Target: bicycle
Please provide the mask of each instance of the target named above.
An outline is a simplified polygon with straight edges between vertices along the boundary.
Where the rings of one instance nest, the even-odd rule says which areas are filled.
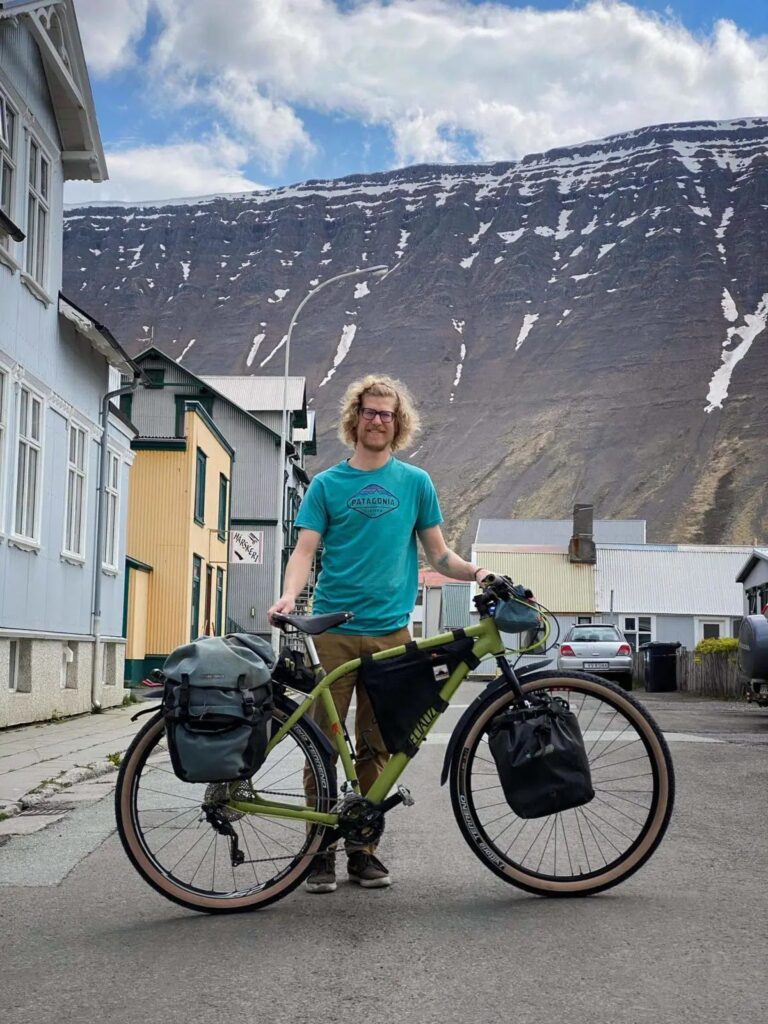
[[[597,676],[579,672],[546,670],[549,658],[514,671],[492,614],[512,581],[497,576],[473,599],[481,619],[467,629],[416,641],[416,648],[427,651],[459,636],[474,637],[473,658],[495,657],[499,672],[466,709],[449,738],[440,781],[449,781],[453,811],[463,836],[478,858],[501,879],[531,893],[550,896],[585,896],[608,889],[636,872],[656,850],[667,829],[674,801],[674,771],[667,744],[652,717],[629,693]],[[361,796],[354,766],[354,751],[329,690],[333,682],[362,664],[356,659],[325,675],[319,664],[312,636],[348,620],[349,612],[322,616],[275,616],[280,625],[301,633],[317,682],[298,704],[281,685],[275,688],[271,738],[265,763],[248,782],[189,785],[173,775],[160,711],[137,733],[122,762],[115,795],[118,830],[126,853],[139,874],[167,899],[199,912],[237,912],[265,907],[293,891],[309,873],[313,857],[341,837],[369,843],[382,834],[386,814],[396,805],[413,803],[408,791],[397,783],[411,759],[406,753],[393,754],[369,792]],[[506,803],[488,745],[488,728],[500,714],[554,697],[564,698],[578,718],[589,759],[595,798],[591,803],[541,819],[518,818]],[[466,659],[453,669],[439,692],[446,708],[471,669]],[[410,738],[415,749],[423,744],[442,713],[437,709],[417,721]],[[321,700],[332,724],[333,748],[306,712]],[[337,753],[345,779],[339,794],[332,755]],[[375,660],[403,655],[403,646],[373,655]]]

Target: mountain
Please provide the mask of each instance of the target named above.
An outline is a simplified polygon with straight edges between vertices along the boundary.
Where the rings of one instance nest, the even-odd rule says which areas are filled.
[[[768,332],[768,118],[661,125],[491,166],[422,166],[233,196],[127,206],[105,204],[66,210],[65,293],[111,327],[134,355],[152,341],[195,373],[282,373],[283,340],[296,305],[316,283],[347,270],[385,263],[390,273],[331,284],[309,301],[292,334],[291,371],[306,376],[319,424],[319,470],[341,456],[334,428],[337,404],[348,381],[368,371],[390,372],[410,384],[424,416],[424,433],[403,457],[430,470],[441,494],[449,538],[465,550],[479,516],[567,517],[573,500],[592,500],[599,516],[645,517],[650,540],[750,543],[768,537]]]

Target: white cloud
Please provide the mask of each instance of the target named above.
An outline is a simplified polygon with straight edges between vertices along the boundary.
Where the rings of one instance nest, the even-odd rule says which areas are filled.
[[[122,201],[152,201],[160,199],[249,191],[262,187],[247,178],[240,169],[247,157],[247,150],[223,136],[219,135],[203,142],[185,142],[160,146],[143,146],[106,152],[110,178],[107,182],[95,185],[85,182],[69,182],[65,187],[65,202],[72,203],[113,200]]]
[[[135,43],[144,35],[150,0],[76,0],[76,10],[85,53],[90,71],[97,75],[105,75],[135,63]]]
[[[382,126],[390,133],[396,162],[517,159],[523,155],[656,123],[762,114],[768,110],[768,38],[750,37],[729,20],[718,20],[709,35],[693,34],[669,16],[648,13],[618,0],[598,0],[550,11],[460,0],[360,0],[342,5],[340,0],[239,0],[236,16],[222,16],[222,6],[203,0],[77,0],[90,64],[99,72],[122,66],[134,58],[134,43],[143,33],[148,10],[155,10],[160,26],[147,67],[154,105],[221,120],[265,169],[277,170],[293,156],[309,156],[315,147],[300,114],[305,110]]]
[[[490,3],[471,5],[461,0],[365,0],[343,9],[333,0],[242,0],[238,18],[223,18],[218,7],[204,0],[156,0],[165,22],[152,57],[155,72],[214,82],[211,95],[219,111],[242,129],[237,111],[270,98],[275,112],[252,119],[251,138],[264,141],[274,123],[288,131],[271,157],[307,146],[305,130],[287,117],[287,107],[296,106],[353,117],[389,128],[398,160],[510,159],[531,152],[658,122],[756,114],[768,110],[768,42],[745,35],[732,22],[720,20],[708,37],[693,35],[677,22],[614,0],[593,0],[584,6],[545,12]],[[236,99],[226,85],[237,81]]]

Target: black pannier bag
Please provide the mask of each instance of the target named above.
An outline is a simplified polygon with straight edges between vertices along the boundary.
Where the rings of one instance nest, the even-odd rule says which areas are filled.
[[[419,743],[410,738],[423,717],[424,728],[433,717],[432,713],[444,710],[448,705],[438,694],[448,677],[462,660],[472,667],[480,663],[473,652],[474,639],[464,635],[462,629],[453,632],[455,639],[445,644],[420,651],[415,641],[408,642],[404,655],[378,660],[370,656],[363,657],[360,671],[363,683],[369,696],[376,720],[387,750],[392,754],[401,752],[412,756],[417,752]]]
[[[272,674],[273,681],[304,693],[310,693],[317,684],[318,680],[303,651],[286,646],[281,649]]]
[[[271,646],[261,638],[247,634],[233,634],[223,637],[202,637],[173,651],[163,666],[164,684],[163,707],[169,751],[174,772],[181,780],[192,783],[232,781],[250,778],[263,762],[267,746],[272,709],[272,691],[271,672],[276,659]]]
[[[508,805],[521,818],[540,818],[586,804],[594,797],[588,758],[577,719],[562,698],[553,698],[529,708],[506,712],[494,719],[489,730],[489,744]]]

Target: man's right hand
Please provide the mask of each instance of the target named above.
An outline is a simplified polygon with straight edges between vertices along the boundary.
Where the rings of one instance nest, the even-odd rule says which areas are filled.
[[[295,599],[287,595],[282,595],[274,605],[269,608],[268,613],[268,619],[271,625],[275,625],[272,618],[274,613],[283,614],[291,614],[295,608]]]

